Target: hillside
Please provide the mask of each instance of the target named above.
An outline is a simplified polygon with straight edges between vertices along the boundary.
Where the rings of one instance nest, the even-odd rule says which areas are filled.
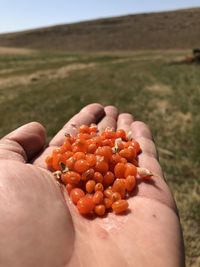
[[[131,15],[90,21],[71,24],[62,25],[8,34],[4,34],[0,35],[0,46],[16,47],[40,49],[51,50],[76,51],[102,51],[125,50],[166,49],[186,49],[200,46],[200,8],[175,11],[158,13]]]

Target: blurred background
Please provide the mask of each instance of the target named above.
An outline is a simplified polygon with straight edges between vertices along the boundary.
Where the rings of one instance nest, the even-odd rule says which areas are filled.
[[[62,125],[75,113],[86,104],[93,102],[99,102],[105,105],[112,104],[117,106],[121,111],[132,113],[137,120],[142,120],[150,125],[157,145],[161,163],[167,180],[177,202],[184,235],[187,266],[200,267],[200,159],[200,21],[200,0],[165,1],[149,0],[134,1],[128,0],[111,0],[91,1],[73,0],[41,1],[37,0],[21,1],[0,0],[0,137],[23,124],[32,121],[39,121],[46,127],[49,140]]]

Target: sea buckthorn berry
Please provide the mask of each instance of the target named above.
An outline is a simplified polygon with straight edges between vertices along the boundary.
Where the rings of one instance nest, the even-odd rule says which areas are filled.
[[[94,191],[96,183],[94,180],[88,180],[85,186],[85,188],[88,193],[92,193]]]
[[[117,163],[121,162],[121,155],[120,157],[119,153],[115,153],[117,154],[113,154],[111,158],[111,161],[110,162],[116,165]]]
[[[77,133],[77,138],[80,139],[85,139],[86,140],[91,138],[90,134],[86,133],[79,133],[78,135]]]
[[[67,167],[71,170],[73,169],[75,163],[75,159],[72,157],[71,157],[67,159],[66,162]]]
[[[80,212],[80,214],[86,215],[91,213],[93,210],[95,206],[95,205],[92,198],[86,195],[87,196],[82,197],[77,203],[77,207],[79,212]]]
[[[107,209],[111,208],[113,202],[111,198],[104,198],[104,200],[103,201],[106,208]]]
[[[121,157],[125,158],[130,161],[131,160],[135,158],[136,154],[135,149],[131,147],[127,147],[129,148],[125,148],[120,151],[119,154]]]
[[[85,153],[81,152],[76,152],[73,154],[73,158],[76,160],[85,159],[86,157]]]
[[[106,139],[102,141],[102,146],[108,146],[113,147],[114,145],[114,139]]]
[[[70,151],[72,150],[72,146],[69,140],[65,140],[63,146],[62,144],[61,148],[63,152]]]
[[[76,187],[74,186],[76,185],[68,184],[66,185],[66,189],[69,195],[70,195],[71,190]]]
[[[121,199],[121,196],[119,192],[113,192],[112,197],[111,198],[113,202],[117,201]]]
[[[72,150],[74,153],[77,152],[84,152],[84,154],[87,150],[87,144],[85,140],[81,139],[77,139],[72,145]]]
[[[111,139],[116,138],[116,136],[115,132],[110,129],[111,130],[105,130],[102,134],[102,136],[106,139]]]
[[[120,129],[116,131],[116,138],[123,138],[121,139],[126,140],[127,139],[126,134],[126,132],[122,129]]]
[[[128,192],[130,192],[135,188],[136,184],[136,180],[135,176],[132,176],[130,175],[126,177],[125,182],[125,187]]]
[[[66,160],[73,156],[73,152],[71,151],[66,151],[65,153],[64,151],[63,158]]]
[[[125,166],[125,170],[124,175],[125,178],[130,175],[132,176],[136,176],[137,172],[137,168],[132,164],[131,163],[127,163]]]
[[[127,210],[129,205],[128,206],[128,202],[127,201],[123,199],[124,200],[119,200],[113,203],[112,206],[113,211],[117,214],[121,213]]]
[[[96,208],[94,209],[95,213],[99,216],[103,216],[105,213],[105,209],[106,211],[105,207],[106,206],[101,204],[94,207]]]
[[[93,201],[96,205],[102,203],[104,198],[104,193],[103,195],[102,191],[96,191],[93,196]]]
[[[52,160],[52,167],[55,171],[60,170],[62,169],[60,163],[61,162],[65,161],[63,159],[63,155],[59,153],[60,154],[54,154]]]
[[[98,159],[95,166],[95,170],[98,172],[105,173],[108,171],[109,167],[107,162],[103,160],[102,161],[98,161]]]
[[[126,189],[125,186],[125,179],[116,179],[113,184],[112,189],[113,192],[117,192],[120,193],[121,197],[124,198],[125,196]]]
[[[86,154],[86,157],[85,158],[89,165],[91,167],[95,166],[97,159],[96,161],[96,156],[93,154]]]
[[[81,178],[82,181],[85,181],[92,180],[94,176],[94,172],[95,173],[93,169],[91,168],[86,171],[87,172],[82,173]]]
[[[70,193],[70,197],[71,199],[74,204],[78,204],[77,203],[81,198],[85,196],[85,194],[83,190],[79,188],[75,188],[73,189],[72,189]]]
[[[104,157],[106,161],[109,161],[111,159],[112,153],[112,148],[109,146],[102,146],[104,147],[100,147],[96,150],[95,154],[98,155],[99,155]]]
[[[79,128],[79,133],[90,133],[90,130],[88,126],[86,125],[81,125]]]
[[[104,193],[105,197],[109,198],[113,198],[112,197],[113,192],[112,189],[107,189],[103,191],[105,192]]]
[[[93,180],[97,182],[98,183],[102,183],[103,181],[103,175],[99,172],[95,172],[93,178]]]
[[[95,152],[97,148],[96,144],[91,143],[89,144],[88,145],[87,152],[90,153],[95,153]]]
[[[83,173],[87,171],[90,167],[90,166],[86,160],[84,159],[79,159],[81,160],[77,160],[74,165],[74,169],[76,172]]]
[[[123,163],[117,163],[114,169],[114,173],[116,177],[121,178],[125,177],[124,176],[125,168],[125,164]]]
[[[138,142],[134,140],[131,141],[131,145],[135,150],[137,154],[139,154],[141,150],[140,146]]]
[[[104,176],[103,181],[104,188],[105,187],[107,187],[112,184],[115,178],[113,173],[109,171],[107,171]]]
[[[89,128],[89,132],[92,133],[96,133],[97,131],[97,125],[95,124],[91,124]]]
[[[102,183],[97,183],[95,186],[95,192],[100,191],[104,192],[102,191],[104,191],[104,187],[103,187]]]
[[[62,174],[61,177],[62,181],[66,184],[68,183],[74,185],[76,185],[80,182],[81,178],[80,174],[79,174],[76,172],[72,171],[68,171],[68,172]]]

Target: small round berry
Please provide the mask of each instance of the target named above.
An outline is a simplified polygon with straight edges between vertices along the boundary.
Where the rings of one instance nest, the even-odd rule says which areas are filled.
[[[102,191],[103,192],[104,191],[104,187],[103,187],[102,183],[97,183],[95,186],[95,192],[98,191]]]
[[[85,195],[84,191],[79,188],[75,188],[73,189],[72,189],[70,193],[70,197],[73,203],[76,204],[77,204],[77,203],[81,198],[85,196]]]
[[[85,186],[85,188],[88,193],[92,193],[94,191],[96,183],[94,180],[88,180]]]
[[[96,208],[94,209],[95,213],[99,216],[103,216],[105,213],[105,209],[106,211],[105,207],[106,206],[101,204],[94,207]]]
[[[118,214],[123,212],[127,210],[129,205],[128,204],[127,200],[119,200],[117,201],[112,204],[112,208],[115,213]]]
[[[80,214],[86,215],[92,212],[95,206],[95,205],[92,198],[86,195],[87,196],[82,197],[77,203],[77,207],[79,212],[80,212]]]
[[[102,203],[104,198],[104,196],[102,192],[103,191],[96,191],[93,196],[93,201],[96,205]]]
[[[80,173],[83,173],[87,171],[90,167],[88,163],[85,159],[79,159],[81,160],[77,160],[74,165],[74,170]]]

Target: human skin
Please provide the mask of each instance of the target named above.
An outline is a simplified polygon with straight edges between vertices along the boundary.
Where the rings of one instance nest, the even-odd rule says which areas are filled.
[[[157,154],[150,130],[143,122],[135,121],[131,115],[126,113],[118,114],[118,110],[112,106],[103,107],[99,104],[92,104],[85,107],[68,122],[50,142],[48,146],[45,146],[45,130],[41,124],[35,122],[24,125],[0,140],[0,266],[5,267],[91,267],[95,266],[114,267],[144,266],[153,267],[179,267],[184,266],[184,249],[181,228],[175,202],[169,189],[163,177],[162,171],[158,161]],[[87,219],[78,213],[75,206],[70,202],[64,187],[59,185],[55,180],[51,172],[47,170],[44,162],[46,155],[49,155],[54,148],[62,144],[65,132],[76,134],[76,129],[73,125],[89,124],[97,123],[100,131],[106,127],[121,128],[132,133],[132,137],[140,143],[143,152],[139,155],[139,166],[147,168],[153,173],[152,181],[140,183],[134,192],[133,197],[129,198],[129,211],[124,215],[117,215],[110,213],[104,218]]]

